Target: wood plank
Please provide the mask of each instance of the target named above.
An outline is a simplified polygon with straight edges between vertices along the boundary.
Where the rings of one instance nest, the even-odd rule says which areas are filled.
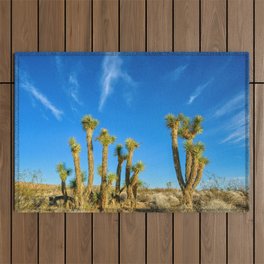
[[[264,38],[264,18],[263,14],[264,6],[264,1],[260,0],[254,0],[255,2],[255,81],[258,82],[263,82],[264,80],[264,54],[263,50]]]
[[[253,81],[253,1],[243,0],[229,0],[228,5],[228,51],[246,51],[250,53],[250,80]]]
[[[199,0],[175,0],[174,5],[174,51],[199,51]]]
[[[173,8],[172,1],[166,0],[152,0],[147,2],[147,51],[172,51],[173,49],[172,34],[173,36],[172,25],[172,16]],[[172,236],[173,238],[172,229],[172,213],[147,213],[147,263],[169,263],[173,261],[172,256]]]
[[[174,3],[174,51],[199,51],[199,0],[176,0]],[[188,214],[184,213],[174,213],[174,263],[188,263],[190,264],[199,263],[199,214],[197,213]]]
[[[264,239],[264,231],[263,227],[264,219],[264,197],[263,193],[264,183],[264,176],[263,178],[264,170],[264,157],[263,152],[264,148],[263,144],[264,136],[264,108],[263,104],[264,96],[264,84],[260,85],[256,85],[255,92],[255,121],[256,119],[255,126],[255,263],[259,264],[264,263],[264,253],[263,249]]]
[[[120,7],[120,51],[145,51],[145,0],[121,0]],[[145,214],[141,213],[134,213],[130,214],[122,213],[120,215],[120,263],[145,263],[145,243],[146,239],[145,234]]]
[[[172,229],[172,213],[148,213],[147,218],[147,229],[148,227],[147,234],[147,263],[172,263],[172,238],[173,234]]]
[[[253,263],[253,191],[253,163],[254,165],[253,156],[253,131],[253,85],[251,85],[250,88],[250,150],[250,177],[249,181],[250,185],[249,198],[250,198],[249,205],[249,209],[250,209],[248,213],[232,214],[228,214],[228,263]]]
[[[11,138],[11,85],[4,85],[0,84],[0,124],[1,122],[0,131],[0,193],[0,263],[11,263],[11,242],[11,204],[12,204],[11,197],[11,172],[10,168],[11,162],[10,158],[11,150],[10,144]]]
[[[65,37],[64,16],[64,0],[39,0],[39,51],[64,51],[65,43],[64,35]],[[62,213],[41,213],[39,216],[39,263],[64,263],[65,259],[64,258],[65,251],[64,239],[66,234],[64,233],[65,227],[64,219],[65,215]]]
[[[13,237],[12,242],[12,259],[13,263],[22,263],[29,264],[38,262],[38,230],[37,213],[19,213],[21,214],[16,213],[16,217],[13,216],[12,227],[13,225],[12,232]]]
[[[64,263],[64,214],[58,213],[40,213],[39,216],[39,263],[47,264],[45,263],[55,264]]]
[[[83,213],[68,213],[66,220],[66,262],[74,264],[75,263],[81,264],[82,263],[90,263],[92,254],[91,251],[92,246],[92,242],[91,238],[92,236],[91,221],[91,214]]]
[[[106,213],[94,213],[93,218],[93,228],[94,232],[93,233],[93,263],[99,263],[97,264],[106,263],[118,263],[118,214]]]
[[[118,246],[119,242],[119,218],[117,213],[93,213],[93,263],[117,263],[119,258],[119,250]],[[118,51],[119,47],[118,40],[118,0],[105,1],[103,0],[93,1],[93,51]]]
[[[92,32],[91,28],[92,24],[91,18],[92,16],[92,0],[66,0],[66,51],[91,51],[91,40],[92,40],[91,36]]]
[[[13,0],[12,5],[12,52],[23,51],[37,51],[38,42],[37,21],[37,1],[35,0],[24,1],[18,0]],[[38,227],[38,218],[36,213],[23,214],[15,212],[13,212],[12,221],[13,225],[12,236],[12,258],[15,263],[37,263],[37,259],[38,257],[37,253]]]
[[[66,0],[66,51],[91,51],[92,45],[92,0]],[[66,213],[66,263],[90,263],[92,260],[92,214],[86,213]]]
[[[93,2],[93,51],[118,51],[118,37],[119,39],[118,32],[118,0],[112,0],[108,1],[102,0],[97,0]]]
[[[226,214],[221,214],[217,215],[216,213],[201,213],[201,263],[207,263],[205,264],[214,263],[226,263],[226,220],[225,222]]]
[[[0,55],[1,59],[0,64],[0,82],[6,82],[10,81],[10,75],[11,59],[10,54],[11,50],[10,45],[11,47],[10,38],[10,33],[11,29],[10,24],[10,20],[11,0],[3,0],[5,1],[0,1]]]
[[[64,28],[64,0],[39,0],[39,51],[64,51],[64,33],[65,35]]]
[[[202,51],[226,51],[226,1],[220,0],[203,0],[201,10],[202,11],[201,16],[201,47]]]
[[[201,8],[201,51],[226,51],[226,1],[218,0],[203,0]],[[208,213],[201,213],[201,257],[201,263],[226,263],[226,214]]]
[[[249,213],[235,214],[229,214],[228,219],[228,263],[253,263],[253,188],[253,166],[250,169],[250,198],[249,205],[250,209]],[[251,69],[250,67],[251,81],[253,78],[253,35],[252,31],[253,25],[253,5],[251,1],[242,0],[236,1],[229,1],[228,16],[228,32],[229,36],[228,41],[228,51],[250,51],[251,59]],[[253,95],[251,92],[250,100],[251,112],[251,127],[253,127],[252,117]],[[250,156],[251,160],[250,164],[252,165],[253,159],[253,150],[251,147]],[[250,146],[252,146],[253,140],[252,133],[250,139]],[[249,90],[252,91],[253,87],[252,85]]]
[[[183,263],[190,264],[199,263],[199,213],[175,213],[174,216],[174,263],[182,264]]]
[[[37,51],[38,41],[38,21],[37,15],[38,11],[38,5],[37,0],[29,0],[25,1],[17,0],[13,0],[12,5],[12,52]]]
[[[121,0],[120,5],[120,51],[145,51],[145,0]]]
[[[146,242],[145,233],[145,213],[122,213],[120,217],[120,222],[121,220],[120,227],[120,257],[121,263],[145,263],[145,240]]]
[[[172,6],[172,0],[152,0],[147,2],[147,51],[172,51],[172,12],[173,14]]]

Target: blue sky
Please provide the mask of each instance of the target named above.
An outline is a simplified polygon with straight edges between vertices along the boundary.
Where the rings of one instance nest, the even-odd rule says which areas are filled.
[[[101,53],[91,55],[78,53],[67,54],[61,53],[40,53],[36,54],[18,53],[15,58],[16,66],[16,133],[17,167],[20,172],[27,170],[41,170],[45,183],[60,183],[55,167],[57,163],[63,161],[69,167],[73,168],[72,156],[68,144],[68,139],[73,135],[81,145],[81,168],[87,171],[87,155],[85,134],[81,126],[81,118],[86,114],[90,114],[101,121],[94,133],[94,139],[99,133],[101,128],[107,128],[110,134],[117,136],[116,143],[123,143],[129,136],[140,142],[140,148],[135,152],[134,162],[141,160],[145,163],[145,171],[140,175],[141,179],[152,187],[164,187],[169,180],[178,187],[172,159],[170,133],[165,125],[164,116],[169,113],[183,113],[190,117],[200,114],[204,117],[203,134],[197,136],[196,141],[203,141],[206,147],[205,155],[211,161],[206,168],[206,175],[213,173],[218,177],[229,179],[239,179],[246,183],[247,174],[246,167],[247,142],[245,105],[247,104],[248,84],[248,74],[247,55],[243,53],[232,53],[208,54],[186,53],[170,56],[163,54],[148,55],[141,53],[136,55]],[[109,147],[109,171],[116,172],[116,158],[113,154],[115,145]],[[95,168],[101,163],[101,146],[99,142],[94,142]],[[181,147],[181,162],[184,171],[184,153]],[[100,177],[95,175],[95,184],[100,184]],[[124,167],[122,178],[124,180]]]

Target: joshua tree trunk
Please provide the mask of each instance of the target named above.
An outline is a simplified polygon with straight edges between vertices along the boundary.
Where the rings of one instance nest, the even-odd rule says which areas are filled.
[[[107,174],[108,152],[108,146],[103,146],[102,166],[102,170],[101,187],[101,210],[104,210],[107,206]]]
[[[184,190],[185,186],[184,181],[182,175],[180,162],[178,146],[178,127],[173,127],[171,131],[172,145],[173,158],[175,170],[176,172],[178,182],[182,191]]]
[[[121,175],[122,167],[123,159],[119,159],[118,162],[116,174],[117,177],[116,182],[116,194],[119,194],[120,192],[120,187]]]
[[[127,188],[130,182],[130,174],[132,163],[133,152],[131,151],[129,151],[126,165],[126,180],[125,178],[126,182],[126,183]]]
[[[62,180],[61,183],[61,188],[62,194],[63,196],[67,196],[66,184],[65,181]]]
[[[193,194],[192,196],[193,190],[190,188],[186,188],[183,192],[183,197],[184,203],[186,207],[188,210],[192,210],[193,208],[193,203],[192,198]]]
[[[94,176],[94,163],[93,148],[92,135],[93,131],[90,129],[88,129],[86,133],[87,146],[88,152],[88,169],[89,173],[88,178],[88,197],[92,191]]]
[[[137,183],[132,187],[134,199],[134,206],[133,204],[134,208],[136,208],[137,202],[137,194],[138,184]]]
[[[131,199],[132,197],[132,190],[130,184],[130,174],[132,165],[132,161],[133,153],[132,151],[129,151],[126,165],[126,177],[125,181],[126,179],[127,195],[127,199]]]
[[[197,176],[198,166],[198,161],[197,157],[192,157],[193,163],[192,161],[192,166],[190,176],[188,182],[186,184],[186,188],[190,188],[192,189]]]
[[[77,153],[73,153],[74,165],[75,169],[76,181],[76,191],[77,205],[78,207],[82,207],[82,181],[81,177],[80,160],[79,155]]]
[[[64,199],[64,204],[68,203],[67,202],[68,197],[67,192],[65,180],[64,182],[62,179],[61,184],[61,189]]]
[[[189,179],[191,173],[192,163],[192,156],[191,151],[187,149],[186,152],[186,157],[185,172],[185,180],[186,180],[185,182],[187,183]],[[192,144],[192,140],[188,140],[188,143],[191,144]]]
[[[198,158],[192,155],[192,165],[190,174],[188,182],[186,183],[186,187],[183,193],[184,198],[184,202],[187,209],[192,210],[193,208],[193,193],[194,187],[193,187],[196,180],[198,168]]]
[[[195,181],[193,185],[193,189],[195,189],[200,182],[203,174],[203,169],[204,171],[205,164],[201,164],[197,171],[197,175]]]

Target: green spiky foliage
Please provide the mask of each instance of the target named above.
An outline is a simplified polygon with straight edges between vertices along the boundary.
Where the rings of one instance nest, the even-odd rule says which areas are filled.
[[[127,151],[128,151],[127,157],[126,168],[126,174],[125,178],[127,191],[127,198],[130,199],[132,198],[131,194],[132,194],[131,190],[129,190],[130,180],[130,176],[132,165],[133,156],[135,149],[139,147],[140,146],[138,142],[131,138],[127,138],[125,143]]]
[[[96,140],[97,140],[101,143],[103,147],[102,156],[102,162],[101,181],[101,201],[100,208],[103,212],[107,206],[107,181],[108,161],[108,149],[109,145],[114,143],[116,138],[117,137],[112,136],[109,134],[107,129],[102,129],[100,134],[97,138]]]
[[[120,192],[121,174],[122,170],[122,166],[123,162],[127,159],[127,154],[124,154],[123,151],[123,146],[122,144],[118,144],[115,149],[115,156],[117,156],[118,160],[118,162],[116,172],[117,179],[116,180],[116,186],[115,188],[116,194],[119,194]]]
[[[81,148],[80,143],[79,145],[74,137],[73,137],[69,139],[69,145],[72,153],[74,164],[75,171],[76,185],[76,195],[75,199],[77,208],[81,208],[83,204],[83,199],[82,201],[83,193],[82,183],[81,176],[82,178],[81,174],[80,159],[79,154],[81,150]]]
[[[193,140],[197,135],[202,133],[203,131],[201,124],[203,120],[202,116],[196,115],[192,120],[182,114],[175,116],[170,114],[165,117],[166,122],[166,126],[171,130],[172,148],[173,158],[177,179],[183,193],[185,204],[187,208],[192,209],[192,200],[193,192],[199,183],[202,177],[204,168],[208,163],[208,159],[203,157],[203,153],[205,149],[204,145],[200,142],[196,143],[193,143]],[[186,153],[185,172],[185,180],[183,180],[180,163],[179,157],[178,140],[178,135],[184,139],[185,139],[184,148]]]
[[[67,178],[72,172],[73,171],[69,168],[66,168],[66,167],[65,163],[58,163],[56,167],[56,171],[57,171],[60,177],[61,181],[61,186],[62,196],[63,194],[65,201],[67,198],[67,193],[66,182]]]
[[[94,160],[93,147],[93,143],[92,139],[94,130],[95,130],[99,123],[100,122],[96,119],[95,119],[90,115],[85,115],[82,119],[81,121],[83,129],[86,133],[87,150],[88,164],[88,182],[87,191],[88,197],[92,191],[92,189],[94,178]]]

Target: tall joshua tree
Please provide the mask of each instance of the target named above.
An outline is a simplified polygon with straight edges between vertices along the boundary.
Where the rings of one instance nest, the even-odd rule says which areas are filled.
[[[135,206],[136,204],[137,194],[138,184],[139,186],[139,181],[138,177],[139,173],[143,171],[145,166],[144,167],[144,163],[141,161],[138,162],[133,166],[132,167],[133,174],[131,178],[131,182],[130,183],[133,194],[135,201]]]
[[[104,210],[106,208],[107,204],[107,181],[108,161],[108,149],[109,145],[114,143],[116,138],[113,136],[109,135],[108,130],[106,129],[102,129],[100,134],[97,138],[97,140],[101,143],[103,147],[102,156],[102,161],[101,180],[101,205],[100,203],[101,210]]]
[[[171,130],[172,150],[173,156],[174,166],[177,177],[178,182],[182,191],[184,190],[185,186],[185,185],[182,174],[180,160],[179,155],[178,136],[180,126],[180,122],[183,120],[183,116],[184,115],[180,114],[177,116],[171,115],[173,114],[168,114],[165,118],[166,122],[166,126]]]
[[[193,192],[201,180],[203,171],[205,166],[208,162],[208,160],[202,156],[204,149],[204,145],[199,142],[195,144],[193,142],[194,137],[198,134],[202,132],[201,124],[202,120],[202,116],[197,116],[191,121],[186,117],[181,114],[176,117],[176,116],[170,114],[165,117],[167,127],[171,130],[172,145],[173,159],[178,182],[182,191],[186,207],[191,210],[193,207],[192,202],[192,198]],[[187,140],[184,145],[186,153],[185,182],[182,176],[181,168],[180,163],[178,141],[178,136],[182,137]]]
[[[119,143],[116,147],[115,152],[115,157],[116,155],[118,159],[118,163],[116,173],[117,178],[116,179],[116,186],[115,190],[116,194],[119,194],[120,192],[120,188],[121,176],[122,166],[123,162],[127,159],[127,154],[126,156],[123,152],[123,146],[120,144]]]
[[[64,163],[59,163],[58,165],[57,163],[56,169],[60,177],[61,181],[61,188],[62,194],[64,197],[64,203],[68,202],[67,201],[67,198],[68,194],[67,196],[66,181],[67,177],[71,174],[72,170],[71,169],[67,169]]]
[[[82,126],[83,128],[86,133],[87,148],[88,154],[88,189],[87,187],[88,197],[92,191],[94,176],[94,162],[93,147],[92,136],[93,138],[93,133],[96,127],[98,126],[99,122],[99,121],[95,119],[90,115],[85,115],[82,119]]]
[[[69,141],[69,146],[70,146],[73,158],[75,171],[76,183],[76,203],[77,207],[82,207],[82,174],[80,164],[80,159],[79,154],[81,150],[81,148],[80,144],[77,143],[74,137],[71,137]]]
[[[127,190],[127,199],[131,199],[132,198],[131,194],[132,194],[130,182],[130,175],[132,164],[133,155],[135,150],[135,149],[139,147],[139,143],[137,143],[134,139],[130,138],[129,138],[127,139],[126,140],[126,148],[128,152],[127,156],[126,171],[126,178],[125,178]]]

